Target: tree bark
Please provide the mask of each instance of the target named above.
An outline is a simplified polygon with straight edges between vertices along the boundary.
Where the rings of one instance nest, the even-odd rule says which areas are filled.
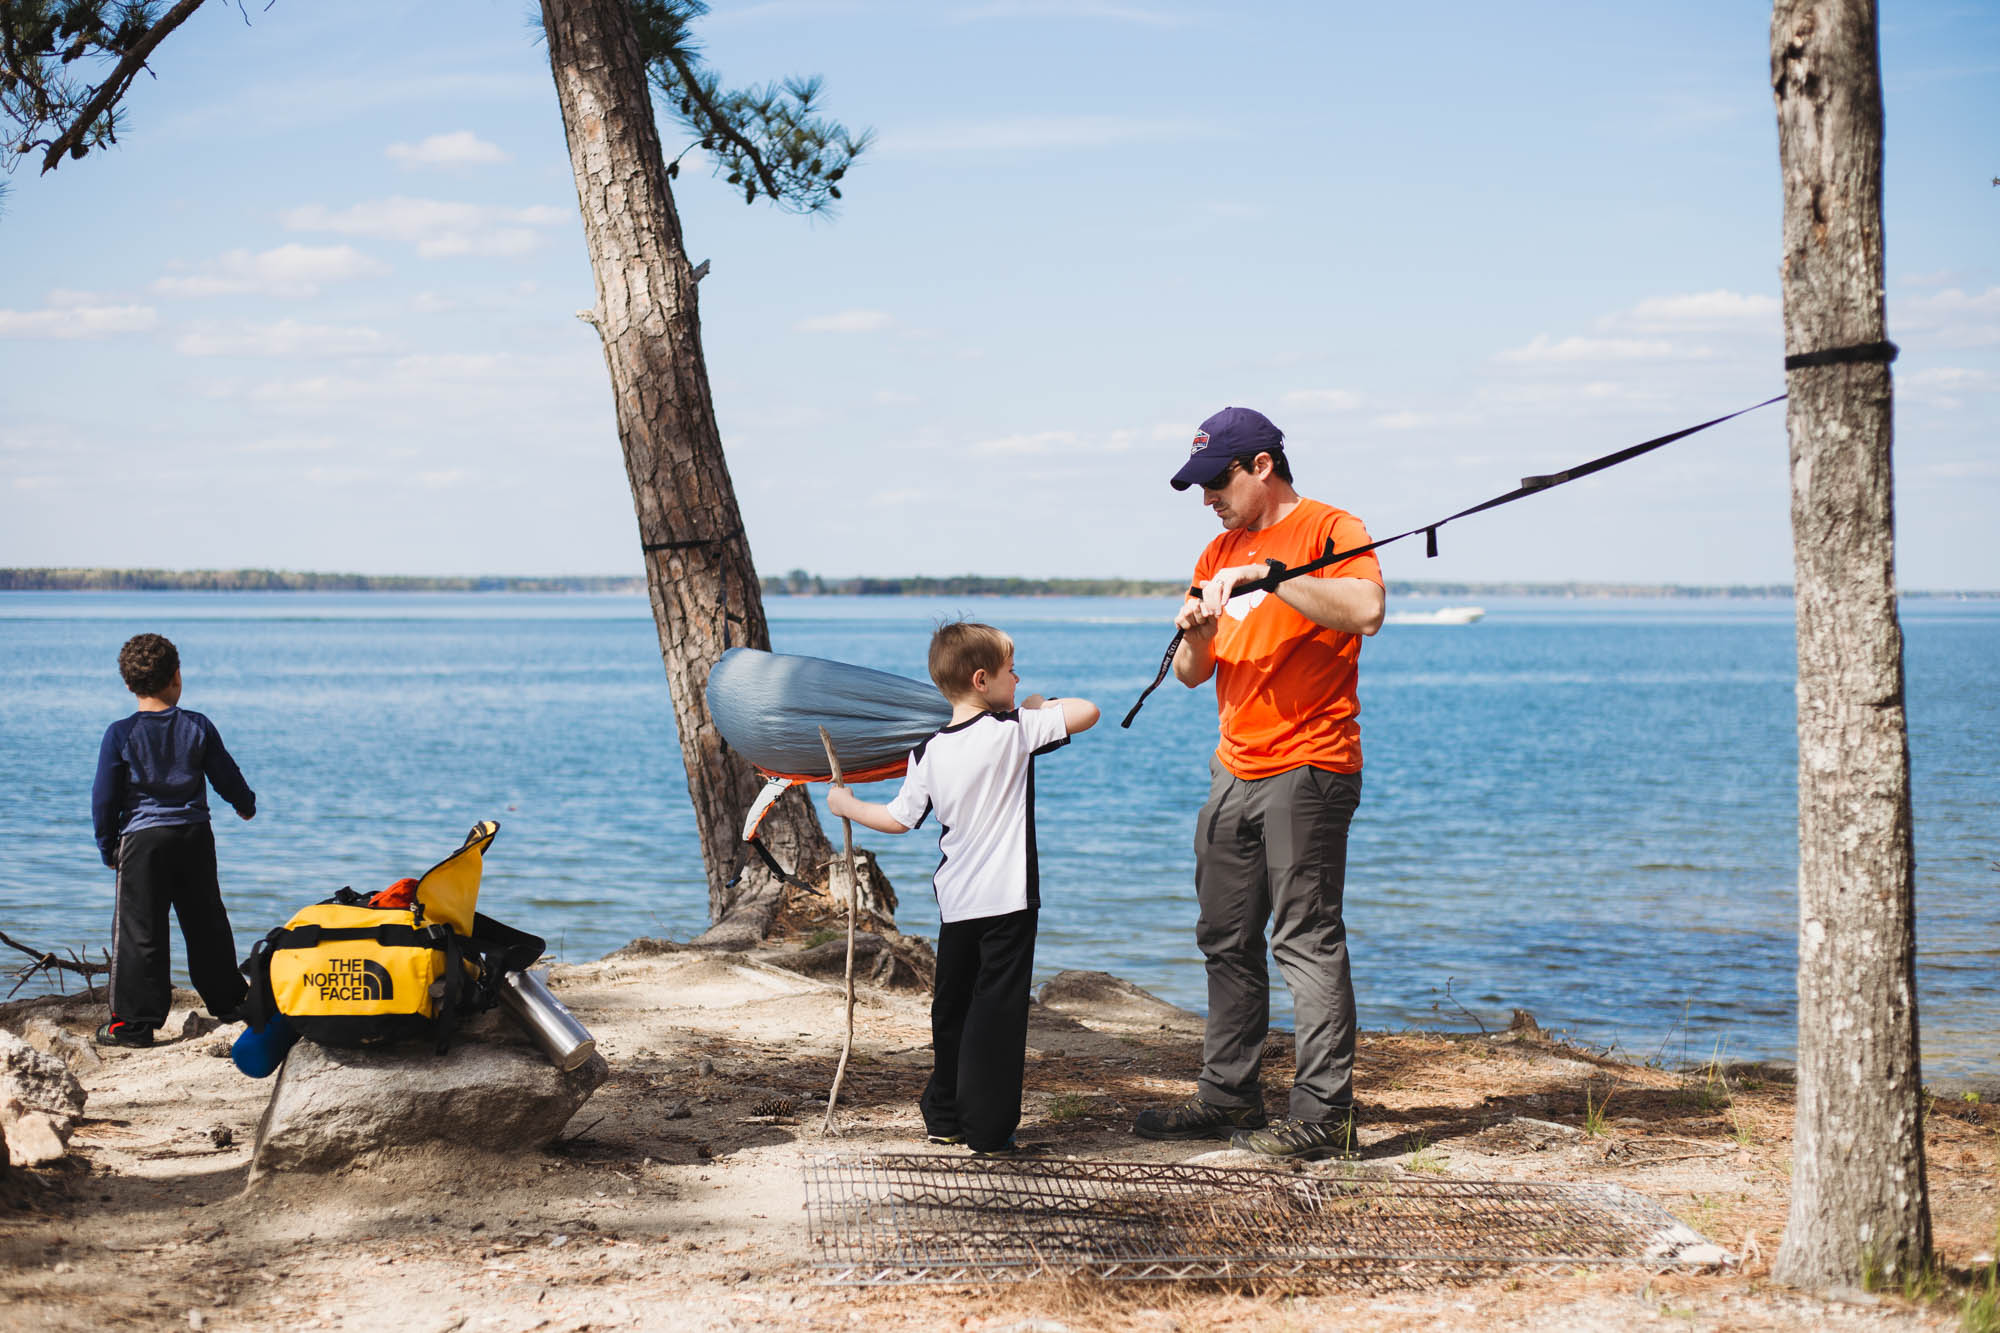
[[[1790,1214],[1773,1276],[1791,1285],[1824,1290],[1920,1271],[1930,1246],[1915,987],[1914,872],[1901,637],[1896,605],[1891,458],[1891,375],[1879,358],[1789,370],[1788,414],[1798,647],[1799,955],[1799,1071]],[[1772,68],[1784,193],[1782,280],[1787,356],[1879,344],[1885,340],[1881,98],[1874,0],[1776,0],[1772,30]]]
[[[770,647],[761,593],[719,437],[699,335],[696,287],[668,182],[637,37],[624,0],[542,0],[542,15],[597,291],[597,308],[587,316],[599,331],[614,395],[617,425],[637,516],[649,591],[709,884],[711,928],[700,941],[743,948],[763,938],[783,889],[740,841],[740,823],[763,781],[751,765],[728,749],[706,710],[705,687],[709,670],[728,646]],[[805,878],[821,879],[833,853],[803,788],[793,788],[767,814],[759,835],[783,865]]]

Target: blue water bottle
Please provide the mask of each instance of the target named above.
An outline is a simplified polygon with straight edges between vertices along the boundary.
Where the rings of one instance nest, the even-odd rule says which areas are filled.
[[[236,1038],[231,1050],[232,1061],[243,1074],[253,1078],[265,1078],[276,1072],[282,1065],[288,1052],[298,1039],[297,1033],[282,1014],[276,1014],[261,1028],[247,1028]]]

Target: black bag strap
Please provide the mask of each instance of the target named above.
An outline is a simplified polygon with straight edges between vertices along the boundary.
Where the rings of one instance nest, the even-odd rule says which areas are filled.
[[[373,940],[384,947],[417,947],[444,948],[444,938],[454,933],[440,925],[420,927],[402,923],[387,923],[371,926],[332,927],[309,923],[298,927],[281,927],[271,932],[263,943],[272,948],[312,948],[329,941]]]

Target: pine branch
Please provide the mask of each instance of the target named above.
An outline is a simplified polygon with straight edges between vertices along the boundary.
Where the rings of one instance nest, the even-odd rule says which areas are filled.
[[[714,131],[735,144],[738,150],[756,169],[768,197],[775,200],[781,197],[778,182],[755,145],[735,129],[734,124],[715,104],[710,90],[703,85],[679,50],[669,50],[664,55],[673,66],[687,95],[698,103]]]
[[[118,64],[68,126],[47,148],[41,170],[42,175],[56,168],[66,154],[81,157],[85,150],[81,141],[94,122],[113,108],[140,71],[153,50],[201,6],[206,0],[181,0],[125,53]]]

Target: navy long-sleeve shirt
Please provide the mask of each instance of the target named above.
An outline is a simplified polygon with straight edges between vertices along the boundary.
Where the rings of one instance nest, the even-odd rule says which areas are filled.
[[[101,744],[92,795],[94,830],[104,864],[116,867],[119,838],[127,833],[151,827],[208,823],[207,783],[245,819],[255,813],[255,797],[210,719],[199,713],[174,707],[155,712],[138,712],[109,726]]]

